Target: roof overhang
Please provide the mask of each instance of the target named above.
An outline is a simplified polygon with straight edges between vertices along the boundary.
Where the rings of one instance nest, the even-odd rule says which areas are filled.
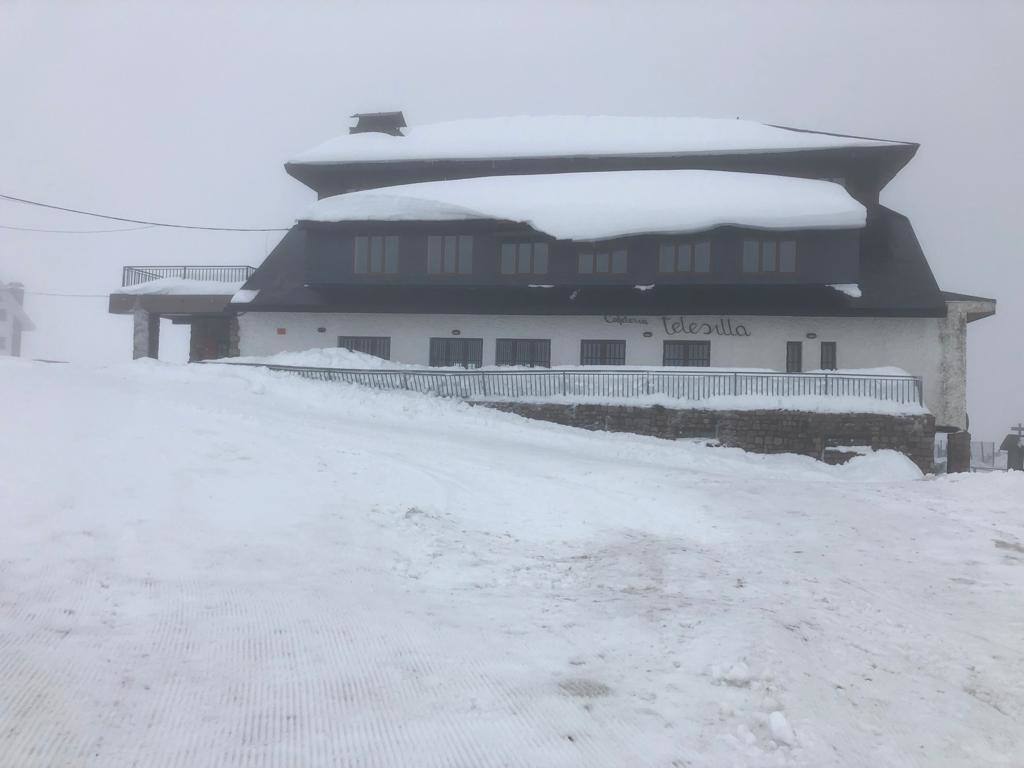
[[[174,294],[135,294],[111,293],[109,299],[108,312],[114,314],[131,314],[137,310],[170,317],[179,316],[223,314],[227,308],[234,293],[219,295],[204,294],[200,295]]]
[[[992,316],[996,313],[996,299],[943,291],[942,296],[948,305],[955,305],[958,310],[964,314],[968,323]]]

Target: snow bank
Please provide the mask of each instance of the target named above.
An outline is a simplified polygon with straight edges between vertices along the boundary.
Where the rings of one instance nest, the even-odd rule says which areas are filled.
[[[505,176],[425,182],[347,193],[316,201],[303,220],[320,222],[490,219],[522,222],[557,239],[596,240],[642,233],[680,233],[701,231],[725,225],[775,229],[863,228],[866,218],[865,208],[838,185],[825,181],[748,173],[696,170],[632,171]]]
[[[911,481],[881,453],[838,468],[793,455],[762,456],[686,442],[567,429],[447,400],[308,381],[254,368],[140,362],[103,368],[0,361],[0,397],[6,404],[0,452],[1,593],[0,762],[7,766],[305,766],[590,766],[858,768],[883,765],[1014,766],[1024,747],[1024,604],[1024,473],[992,473]],[[870,483],[851,479],[874,461]]]
[[[408,127],[400,137],[376,133],[344,134],[291,158],[292,164],[310,164],[415,160],[568,156],[709,154],[714,153],[734,154],[895,145],[899,142],[797,131],[746,120],[692,117],[577,116],[511,116],[452,121]]]
[[[132,286],[116,288],[112,293],[123,294],[202,295],[235,295],[241,288],[245,281],[213,281],[193,280],[181,278],[162,278]]]

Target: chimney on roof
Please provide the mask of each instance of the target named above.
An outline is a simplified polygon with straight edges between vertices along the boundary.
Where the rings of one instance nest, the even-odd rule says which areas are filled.
[[[351,116],[357,119],[356,125],[350,128],[350,134],[365,133],[382,133],[394,136],[402,136],[401,128],[407,127],[402,110],[392,112],[364,113],[357,113]]]

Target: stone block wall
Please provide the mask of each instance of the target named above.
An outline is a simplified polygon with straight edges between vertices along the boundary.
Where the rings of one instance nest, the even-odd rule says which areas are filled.
[[[782,410],[724,411],[612,405],[487,402],[477,404],[527,417],[585,429],[633,433],[671,439],[690,437],[714,438],[724,445],[759,453],[797,453],[825,461],[827,447],[862,444],[877,449],[892,449],[905,454],[926,473],[932,471],[935,424],[932,415],[901,416],[855,413],[832,414]]]

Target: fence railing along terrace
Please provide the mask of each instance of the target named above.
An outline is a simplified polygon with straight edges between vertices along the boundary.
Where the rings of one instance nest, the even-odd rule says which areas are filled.
[[[295,374],[309,379],[357,384],[380,389],[403,390],[455,398],[513,400],[551,397],[630,398],[657,395],[675,399],[696,401],[733,396],[866,398],[900,404],[923,405],[922,377],[903,375],[876,375],[839,373],[709,372],[630,369],[614,370],[557,369],[436,371],[391,369],[343,369],[245,363],[221,363],[258,367]]]
[[[240,265],[174,265],[172,266],[124,266],[122,274],[122,287],[129,287],[160,279],[173,278],[202,281],[231,282],[244,282],[255,272],[255,267]]]

